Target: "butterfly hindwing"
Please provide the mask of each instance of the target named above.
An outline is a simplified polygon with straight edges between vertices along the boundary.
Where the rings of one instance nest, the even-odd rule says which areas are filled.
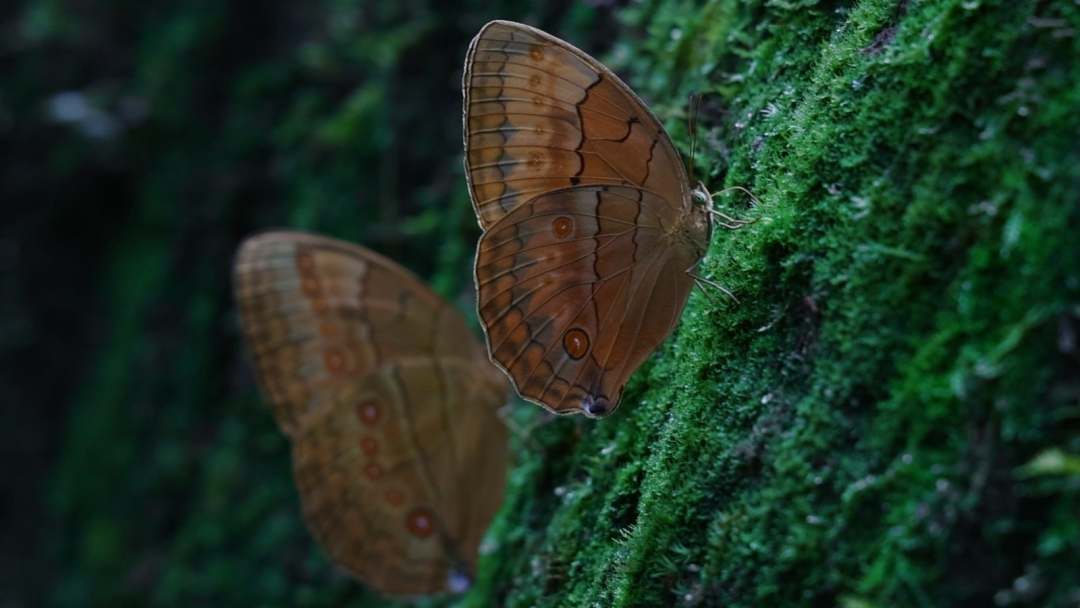
[[[488,230],[478,245],[476,272],[479,311],[492,357],[511,377],[522,396],[559,413],[576,412],[587,398],[596,408],[617,404],[627,378],[669,333],[689,292],[689,276],[683,271],[692,260],[678,260],[663,245],[666,207],[654,195],[638,189],[620,186],[595,186],[560,190],[540,195],[520,205]]]

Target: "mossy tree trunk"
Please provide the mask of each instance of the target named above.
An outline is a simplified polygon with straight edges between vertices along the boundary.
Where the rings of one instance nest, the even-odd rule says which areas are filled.
[[[1080,504],[1077,472],[1080,372],[1076,342],[1080,294],[1080,7],[1073,3],[971,0],[814,2],[648,2],[623,11],[629,25],[648,34],[639,41],[618,44],[611,56],[667,121],[685,152],[689,138],[682,126],[688,93],[703,94],[696,169],[712,187],[747,186],[763,203],[752,210],[738,196],[727,199],[734,214],[761,219],[748,229],[717,234],[703,270],[738,294],[741,304],[692,297],[676,336],[638,376],[618,413],[599,423],[559,421],[536,432],[541,449],[522,452],[485,581],[502,604],[583,606],[932,605],[1076,605],[1080,600]]]

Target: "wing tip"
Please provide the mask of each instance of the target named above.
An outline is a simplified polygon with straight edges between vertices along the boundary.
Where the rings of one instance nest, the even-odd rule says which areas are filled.
[[[543,394],[531,394],[526,392],[526,387],[522,386],[512,372],[507,369],[490,351],[490,343],[485,326],[481,323],[485,336],[485,343],[489,361],[507,377],[517,394],[524,400],[540,407],[550,413],[559,416],[565,416],[582,415],[588,418],[596,419],[608,417],[616,410],[620,403],[621,394],[613,400],[603,395],[594,396],[588,393],[582,398],[572,398],[568,400],[569,392],[565,394],[554,404],[542,399]],[[566,403],[567,407],[559,407]]]

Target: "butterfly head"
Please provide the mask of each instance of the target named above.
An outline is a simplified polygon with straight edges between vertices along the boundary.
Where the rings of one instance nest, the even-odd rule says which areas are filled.
[[[698,181],[692,190],[691,195],[693,202],[700,206],[703,206],[707,209],[711,209],[713,202],[712,195],[703,182]]]
[[[712,231],[713,195],[703,183],[698,181],[691,192],[692,207],[686,221],[682,224],[685,228],[684,240],[688,241],[696,249],[699,260],[707,251]]]

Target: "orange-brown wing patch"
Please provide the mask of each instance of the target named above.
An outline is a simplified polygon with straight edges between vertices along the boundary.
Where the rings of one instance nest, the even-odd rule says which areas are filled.
[[[334,561],[384,593],[409,594],[443,592],[455,568],[470,573],[476,562],[480,540],[500,501],[505,467],[505,431],[493,412],[505,396],[460,365],[439,366],[434,362],[417,359],[385,367],[355,386],[343,387],[328,415],[315,421],[293,444],[294,474],[310,530]],[[365,414],[363,407],[373,405],[386,410],[375,418]]]
[[[607,414],[614,410],[629,376],[670,332],[689,293],[691,282],[685,271],[689,264],[667,242],[666,229],[674,219],[671,208],[655,194],[636,188],[617,186],[574,187],[541,195],[522,204],[489,229],[480,240],[477,259],[478,308],[492,358],[507,372],[521,395],[557,413]]]
[[[451,571],[472,569],[482,533],[499,505],[505,469],[505,429],[494,412],[504,399],[504,385],[496,378],[460,314],[401,267],[365,249],[334,240],[298,233],[271,233],[248,240],[241,249],[235,267],[236,292],[246,338],[256,364],[258,381],[273,405],[277,421],[292,443],[295,477],[309,528],[333,559],[368,584],[386,593],[417,594],[445,590]]]
[[[688,205],[689,186],[680,160],[658,120],[617,77],[585,53],[539,30],[520,24],[498,21],[487,24],[472,42],[466,61],[463,89],[465,98],[464,131],[467,177],[475,210],[482,227],[487,229],[521,203],[544,192],[576,185],[620,184],[637,186],[653,191],[674,208],[681,209]]]

